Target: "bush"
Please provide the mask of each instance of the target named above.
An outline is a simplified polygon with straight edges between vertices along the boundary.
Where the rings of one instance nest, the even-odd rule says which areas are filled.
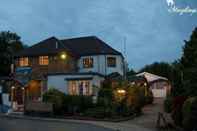
[[[172,109],[173,100],[171,96],[167,96],[165,100],[164,101],[164,111],[168,113],[171,113]]]
[[[93,117],[98,118],[105,118],[106,113],[105,112],[105,108],[103,107],[97,107],[93,108],[89,108],[88,110],[86,110],[84,114],[85,114],[85,116]]]
[[[197,120],[197,97],[190,97],[192,98],[188,98],[184,103],[182,110],[183,115],[183,119],[182,123],[185,130],[189,131],[196,130],[197,128],[196,122]]]
[[[92,97],[90,96],[82,96],[78,95],[80,96],[76,95],[77,96],[66,95],[64,101],[66,113],[74,114],[77,113],[82,113],[89,108],[93,107]]]
[[[113,102],[114,102],[113,100],[114,96],[113,93],[113,89],[110,87],[104,87],[100,89],[98,95],[97,106],[107,108],[112,108]]]
[[[133,112],[140,113],[142,108],[145,104],[145,102],[146,100],[144,87],[135,86],[131,86],[127,88],[127,94],[125,100],[127,107],[129,107]]]
[[[175,124],[179,126],[182,126],[182,112],[181,112],[183,104],[186,99],[186,97],[182,96],[178,96],[173,99],[172,109],[172,113],[171,116],[172,114],[172,119],[173,119]]]
[[[43,94],[43,102],[52,103],[53,105],[53,111],[55,115],[60,115],[64,113],[63,109],[64,105],[64,100],[65,94],[55,89],[49,89],[48,91]]]
[[[43,97],[43,101],[46,102],[53,103],[54,113],[56,115],[61,115],[65,113],[69,114],[82,113],[89,108],[92,108],[93,106],[92,97],[90,96],[78,96],[66,95],[63,93],[55,89],[49,89],[48,91],[44,93]]]

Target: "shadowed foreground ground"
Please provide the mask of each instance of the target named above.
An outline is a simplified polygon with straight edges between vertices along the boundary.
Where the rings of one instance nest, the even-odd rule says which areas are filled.
[[[52,122],[36,120],[31,120],[19,119],[15,119],[3,117],[0,117],[0,131],[111,131],[113,130],[109,129],[103,127],[97,126],[90,124],[81,123],[67,122]]]
[[[7,118],[8,117],[1,117],[0,115],[0,131],[110,131],[114,130],[127,131],[157,131],[156,126],[156,124],[158,112],[163,112],[163,99],[155,99],[153,104],[145,106],[143,109],[143,115],[140,116],[128,121],[114,123],[112,122],[93,121],[75,120],[66,120],[59,122],[45,121],[38,119],[40,120],[35,120],[15,119],[11,117]],[[172,121],[171,120],[169,116],[169,114],[164,113],[166,117],[168,122]]]

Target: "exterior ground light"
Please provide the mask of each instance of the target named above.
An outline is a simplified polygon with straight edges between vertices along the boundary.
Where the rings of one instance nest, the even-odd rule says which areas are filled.
[[[118,89],[117,92],[118,93],[123,95],[127,93],[126,92],[124,89]]]
[[[119,102],[120,102],[125,98],[126,94],[126,90],[122,89],[117,89],[115,95],[116,100]]]

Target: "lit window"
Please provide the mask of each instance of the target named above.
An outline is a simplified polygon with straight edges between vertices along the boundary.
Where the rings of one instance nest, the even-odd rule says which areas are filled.
[[[72,80],[68,81],[68,87],[69,95],[91,95],[90,85],[90,81],[82,80]]]
[[[49,61],[48,56],[39,56],[39,64],[42,65],[48,65],[49,63]]]
[[[20,58],[19,59],[19,66],[28,66],[28,57],[22,57]]]
[[[78,89],[77,82],[75,81],[69,81],[69,94],[72,95],[77,95],[78,93]]]
[[[86,68],[92,68],[93,66],[93,58],[84,58],[83,61],[83,67]]]
[[[108,57],[107,59],[107,63],[108,67],[116,67],[116,58],[114,57]]]
[[[90,95],[90,82],[89,81],[85,81],[85,95]]]

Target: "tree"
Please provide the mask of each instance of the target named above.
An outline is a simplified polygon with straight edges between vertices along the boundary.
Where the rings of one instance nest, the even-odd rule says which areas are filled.
[[[186,41],[185,39],[185,46],[183,48],[183,55],[181,59],[181,63],[183,67],[183,85],[187,95],[190,96],[197,96],[197,28],[195,28],[191,36],[189,41]]]
[[[170,65],[172,65],[173,73],[173,82],[172,80],[173,87],[171,91],[172,95],[175,96],[181,96],[185,94],[185,92],[183,88],[183,67],[180,61],[181,60],[177,60],[175,61]]]
[[[14,33],[7,31],[2,31],[4,32],[0,32],[0,76],[2,76],[9,75],[10,71],[10,66],[12,62],[14,53],[16,53],[21,50],[24,49],[24,46],[20,39],[20,37],[15,33]]]
[[[148,65],[147,65],[140,70],[140,72],[147,72],[161,76],[168,78],[169,80],[173,80],[173,69],[171,65],[171,64],[164,62],[155,62],[155,63]]]
[[[128,76],[132,76],[136,74],[136,73],[132,68],[125,74]]]

